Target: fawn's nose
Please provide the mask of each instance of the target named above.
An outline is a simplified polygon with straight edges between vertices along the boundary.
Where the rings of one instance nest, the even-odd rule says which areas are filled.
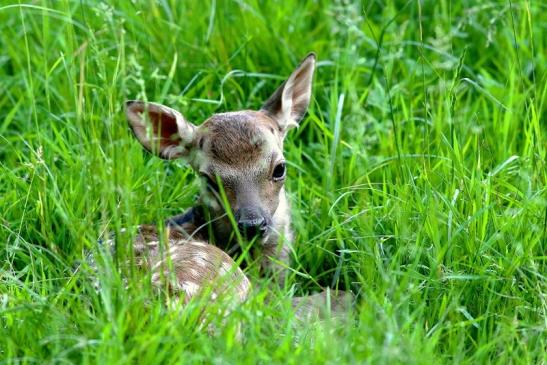
[[[261,235],[266,231],[268,225],[267,220],[259,210],[251,208],[240,208],[236,213],[236,219],[238,226],[240,232],[247,238],[252,238],[256,236]]]

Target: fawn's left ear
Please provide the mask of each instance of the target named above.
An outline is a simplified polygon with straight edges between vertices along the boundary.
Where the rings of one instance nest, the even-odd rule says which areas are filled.
[[[310,102],[312,81],[315,68],[315,63],[316,57],[314,53],[309,53],[285,82],[276,90],[264,104],[261,109],[269,115],[278,123],[280,129],[284,134],[289,128],[296,127],[306,112]]]
[[[140,101],[126,101],[126,113],[127,119],[136,137],[147,150],[165,159],[173,159],[188,156],[188,153],[194,137],[195,126],[191,123],[186,121],[180,112],[163,105],[155,103],[147,103]]]

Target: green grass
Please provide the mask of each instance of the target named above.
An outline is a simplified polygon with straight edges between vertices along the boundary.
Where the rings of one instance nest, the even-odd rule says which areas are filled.
[[[92,1],[38,1],[15,3],[4,0],[0,2],[0,330],[0,363],[176,363],[198,361],[209,363],[289,363],[480,364],[546,364],[547,337],[547,204],[546,41],[547,7],[539,1],[365,1],[211,1],[119,1],[108,4]],[[102,290],[94,292],[88,270],[74,270],[103,232],[162,219],[189,207],[198,191],[197,177],[181,162],[167,163],[147,155],[129,133],[123,111],[123,100],[140,98],[167,104],[182,111],[188,120],[200,123],[213,112],[258,107],[311,49],[319,56],[312,106],[303,124],[289,135],[285,154],[291,166],[287,186],[292,203],[297,255],[290,283],[296,293],[312,292],[320,285],[352,289],[360,298],[351,323],[343,327],[296,329],[283,291],[278,293],[279,300],[264,304],[265,290],[259,290],[217,336],[208,336],[196,324],[200,304],[174,312],[166,308],[142,275],[131,275],[127,290],[116,264],[122,257],[106,258],[101,270]],[[237,322],[243,322],[245,342],[232,342]]]

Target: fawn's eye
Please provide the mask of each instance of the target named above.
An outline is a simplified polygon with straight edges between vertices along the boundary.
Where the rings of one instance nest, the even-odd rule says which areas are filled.
[[[284,179],[285,178],[286,170],[286,166],[285,162],[280,162],[282,163],[277,164],[274,169],[272,175],[272,179],[275,181],[280,181]]]

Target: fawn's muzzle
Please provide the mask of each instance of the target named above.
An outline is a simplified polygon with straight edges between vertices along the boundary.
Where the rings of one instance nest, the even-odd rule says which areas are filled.
[[[269,223],[260,210],[255,208],[241,208],[236,212],[235,216],[238,226],[240,232],[247,238],[252,238],[263,234],[267,231]]]

